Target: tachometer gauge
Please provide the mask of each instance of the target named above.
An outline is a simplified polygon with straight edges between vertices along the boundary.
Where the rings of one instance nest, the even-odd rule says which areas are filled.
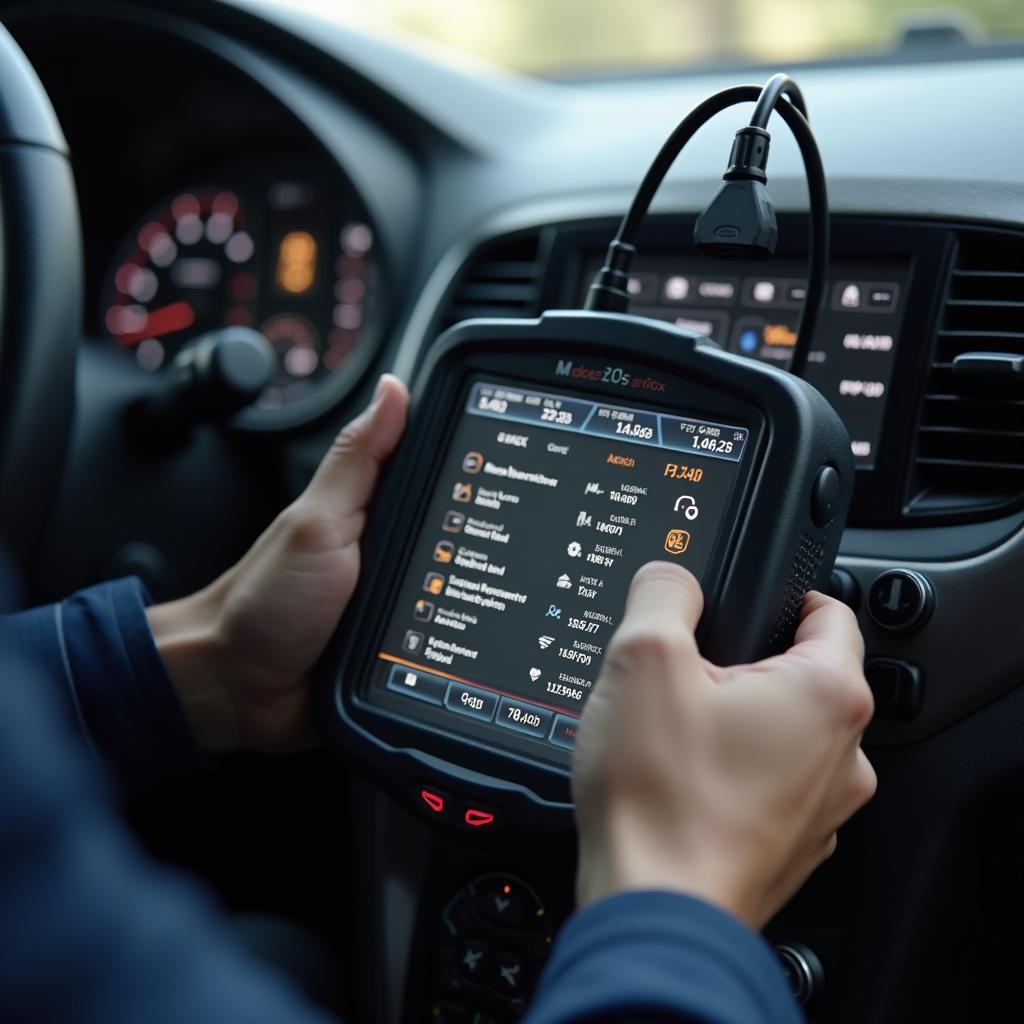
[[[146,370],[158,370],[188,341],[208,331],[226,325],[253,325],[258,286],[255,242],[238,195],[228,190],[198,189],[176,195],[169,203],[151,212],[127,243],[113,271],[113,294],[105,310],[104,325],[109,335]]]
[[[102,311],[103,329],[115,345],[146,371],[161,371],[184,346],[205,333],[227,326],[251,326],[264,334],[279,358],[274,379],[257,401],[236,420],[242,425],[260,428],[297,423],[324,410],[343,396],[370,357],[365,344],[376,304],[376,239],[355,196],[308,180],[266,177],[232,188],[205,186],[180,192],[149,212],[127,236],[109,272]]]

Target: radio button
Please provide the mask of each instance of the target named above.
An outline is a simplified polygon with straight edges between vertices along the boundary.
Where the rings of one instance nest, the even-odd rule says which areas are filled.
[[[553,712],[522,702],[501,698],[496,723],[509,729],[543,740],[547,738],[553,717]]]
[[[523,928],[528,912],[535,915],[539,905],[532,905],[535,901],[529,901],[529,891],[517,882],[501,876],[490,876],[484,881],[471,884],[470,888],[474,909],[484,920],[502,927],[513,929]],[[531,904],[529,908],[524,907],[524,894]]]
[[[458,955],[458,966],[461,973],[467,978],[474,981],[480,982],[490,977],[491,971],[491,965],[492,957],[490,949],[486,944],[477,939],[469,939],[463,943]]]
[[[447,687],[447,681],[417,670],[409,669],[397,664],[392,669],[387,682],[387,689],[438,706],[442,705]]]
[[[470,686],[455,682],[450,682],[448,686],[447,692],[444,698],[444,706],[449,710],[461,715],[483,721],[489,722],[493,719],[498,700],[497,696],[486,691]]]
[[[497,977],[495,986],[500,993],[507,998],[513,998],[519,995],[528,988],[531,980],[525,960],[517,954],[504,952],[498,952],[496,958]]]
[[[549,742],[554,745],[569,750],[574,750],[577,731],[579,723],[578,719],[556,714],[549,738]]]
[[[787,943],[776,946],[774,950],[780,962],[795,1001],[802,1006],[807,1006],[814,1002],[821,994],[825,983],[824,969],[817,955],[808,947],[801,943]]]
[[[875,720],[905,722],[913,720],[920,712],[923,696],[922,671],[916,664],[894,659],[877,657],[868,659],[864,671],[875,701]]]
[[[916,571],[908,569],[890,569],[879,575],[869,589],[866,602],[869,615],[876,625],[887,630],[908,634],[919,631],[930,617],[934,606],[934,592],[928,579]]]
[[[856,612],[860,606],[861,594],[859,582],[849,571],[838,566],[832,572],[828,592],[829,596],[841,601]]]

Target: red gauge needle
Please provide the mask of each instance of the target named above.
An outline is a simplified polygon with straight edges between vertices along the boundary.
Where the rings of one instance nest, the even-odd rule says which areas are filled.
[[[183,330],[191,326],[195,320],[195,312],[191,304],[181,299],[149,312],[141,330],[120,336],[120,343],[124,346],[129,347],[146,338],[151,338]]]

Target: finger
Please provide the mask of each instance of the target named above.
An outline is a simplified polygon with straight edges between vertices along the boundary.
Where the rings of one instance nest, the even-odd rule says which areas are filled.
[[[839,736],[847,737],[855,745],[870,721],[874,710],[873,696],[864,676],[864,645],[856,618],[847,606],[821,593],[811,592],[806,595],[793,645],[788,651],[752,664],[728,667],[708,674],[719,684],[736,681],[777,680],[789,687],[802,688],[808,701],[807,708],[826,716],[829,727],[839,730]]]
[[[806,595],[802,608],[800,622],[790,652],[816,664],[838,665],[855,668],[859,672],[863,664],[864,652],[863,640],[856,617],[849,607],[841,602],[818,592],[812,591]]]
[[[308,493],[314,500],[326,502],[334,515],[343,516],[362,510],[370,499],[382,465],[395,449],[405,427],[409,399],[405,385],[396,377],[386,373],[380,379],[372,401],[367,409],[343,428],[322,461],[309,486]]]
[[[822,677],[826,668],[830,676],[851,680],[851,689],[859,690],[857,683],[862,674],[864,653],[863,640],[855,615],[846,605],[819,592],[811,591],[806,594],[800,613],[800,621],[790,650],[754,663],[744,663],[728,666],[705,665],[708,676],[718,683],[747,678],[753,673],[815,679]],[[864,704],[869,695],[862,695]],[[870,708],[865,723],[870,716]]]

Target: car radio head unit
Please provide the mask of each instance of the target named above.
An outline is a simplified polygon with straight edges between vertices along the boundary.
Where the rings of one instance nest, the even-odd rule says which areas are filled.
[[[534,321],[471,321],[454,328],[436,345],[413,391],[413,411],[405,439],[387,472],[371,519],[362,584],[323,662],[324,715],[330,740],[373,769],[375,780],[402,792],[427,780],[437,791],[501,803],[505,816],[567,804],[569,765],[579,719],[621,615],[631,577],[642,564],[660,558],[688,567],[700,580],[707,602],[697,637],[705,656],[725,664],[759,658],[789,644],[804,592],[827,584],[855,477],[847,433],[831,407],[802,379],[724,352],[675,327],[627,315],[555,312]]]

